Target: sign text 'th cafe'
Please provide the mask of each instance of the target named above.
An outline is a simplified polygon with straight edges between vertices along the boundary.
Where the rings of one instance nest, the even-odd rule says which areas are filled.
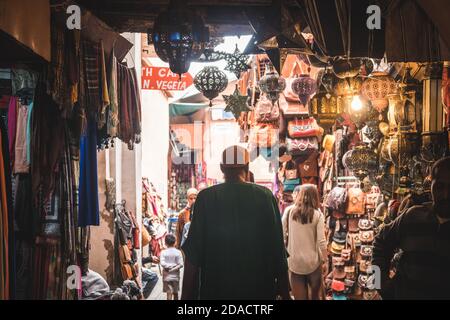
[[[179,75],[172,73],[168,67],[144,66],[146,67],[142,67],[142,90],[159,90],[180,91],[184,90],[190,86],[194,82],[192,76],[188,73],[182,74],[180,79]]]

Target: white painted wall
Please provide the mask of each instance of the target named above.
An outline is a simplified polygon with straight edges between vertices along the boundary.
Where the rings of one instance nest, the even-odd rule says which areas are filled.
[[[141,165],[142,171],[142,176],[149,178],[149,181],[153,183],[157,191],[162,197],[164,206],[167,208],[168,191],[168,162],[169,138],[169,111],[168,100],[162,92],[158,91],[142,90],[142,107],[142,161]]]

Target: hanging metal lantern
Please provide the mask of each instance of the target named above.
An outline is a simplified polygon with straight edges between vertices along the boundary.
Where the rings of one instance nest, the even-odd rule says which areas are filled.
[[[357,77],[352,78],[340,79],[336,84],[334,88],[336,95],[339,96],[343,97],[352,96],[359,94],[361,88],[362,82],[361,78]]]
[[[286,81],[283,77],[279,76],[273,68],[269,65],[267,65],[265,73],[258,83],[259,89],[260,87],[261,92],[265,93],[270,100],[274,103],[278,100],[280,93],[283,92],[286,87]]]
[[[319,87],[321,84],[328,93],[332,93],[333,90],[337,80],[336,76],[335,76],[331,70],[332,69],[326,69],[320,79],[320,83]]]
[[[397,86],[395,81],[388,73],[384,72],[373,72],[371,76],[364,81],[362,85],[361,92],[362,96],[371,102],[372,106],[380,113],[384,111],[388,107],[389,103],[387,96],[391,94],[397,93]]]
[[[311,100],[311,113],[313,117],[315,117],[320,124],[327,124],[332,125],[335,121],[338,114],[344,112],[342,103],[338,103],[338,99],[335,95],[328,93],[324,86],[322,85],[319,90],[314,96]]]
[[[214,66],[207,66],[202,69],[194,78],[194,84],[197,90],[201,92],[204,96],[210,100],[210,106],[212,106],[212,102],[211,100],[218,96],[220,92],[224,91],[228,84],[228,80],[225,73],[220,70]]]
[[[294,93],[297,94],[301,103],[306,106],[308,103],[311,96],[315,93],[317,88],[316,81],[306,74],[301,74],[298,78],[294,79],[291,85],[291,88]]]
[[[345,167],[352,172],[354,176],[361,180],[375,172],[378,166],[378,158],[376,154],[372,149],[365,145],[358,145],[344,155],[342,160]]]
[[[412,101],[406,96],[401,95],[399,101],[398,99],[394,107],[394,112],[395,122],[397,123],[398,127],[401,132],[416,131],[417,126],[416,125],[416,108]]]
[[[332,65],[334,74],[339,78],[342,79],[355,77],[359,74],[361,67],[361,63],[362,65],[361,59],[357,58],[352,58],[348,59],[344,58],[338,58],[338,59],[334,61]]]
[[[238,80],[240,77],[241,73],[246,71],[251,68],[250,67],[247,63],[248,59],[248,56],[246,55],[241,54],[236,44],[236,48],[234,53],[226,56],[225,60],[227,61],[227,65],[225,68],[225,70],[232,72],[236,77]]]
[[[186,5],[186,1],[178,0],[172,0],[167,11],[162,12],[155,21],[151,38],[153,42],[156,53],[160,59],[168,63],[172,72],[180,75],[186,73],[190,66],[191,61],[200,57],[209,39],[209,31],[200,16],[189,11]]]

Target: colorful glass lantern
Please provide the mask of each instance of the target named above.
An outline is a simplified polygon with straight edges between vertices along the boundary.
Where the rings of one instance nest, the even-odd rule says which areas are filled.
[[[261,92],[265,93],[270,100],[274,103],[278,100],[280,93],[283,92],[286,87],[286,81],[283,77],[279,76],[273,68],[269,64],[266,68],[265,74],[258,83],[259,89],[260,87]]]
[[[397,86],[395,81],[388,73],[384,72],[373,72],[370,77],[365,80],[362,85],[361,92],[362,96],[371,102],[372,106],[379,112],[382,112],[389,106],[388,95],[397,93]]]
[[[160,59],[168,63],[172,72],[180,75],[186,73],[190,66],[191,61],[200,57],[209,39],[209,31],[200,16],[189,11],[186,6],[185,1],[177,0],[172,0],[167,11],[162,12],[155,21],[151,36],[156,53]]]
[[[299,96],[299,100],[305,107],[308,103],[311,96],[315,93],[317,88],[316,81],[306,74],[301,74],[298,78],[294,79],[291,85],[291,88],[294,93]]]
[[[210,106],[212,106],[212,102],[211,100],[218,96],[220,92],[224,91],[228,84],[228,80],[225,73],[220,70],[214,66],[207,66],[202,69],[194,78],[194,84],[197,90],[199,90],[204,96],[210,100]]]

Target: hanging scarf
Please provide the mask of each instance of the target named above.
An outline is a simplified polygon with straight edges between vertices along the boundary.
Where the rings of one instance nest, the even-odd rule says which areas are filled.
[[[3,148],[1,148],[0,157],[0,204],[1,210],[0,212],[1,216],[0,229],[1,233],[0,238],[0,245],[1,249],[0,254],[0,278],[1,276],[0,285],[0,299],[9,299],[9,279],[9,233],[8,204],[6,183],[5,170],[5,164],[3,156]],[[3,133],[0,136],[0,146],[3,146],[3,138],[4,140]]]
[[[118,85],[118,64],[117,60],[115,56],[114,47],[111,53],[108,81],[109,85],[109,97],[110,103],[108,111],[107,126],[107,134],[112,138],[117,137],[118,132],[119,120],[119,116]]]
[[[17,114],[18,102],[16,97],[11,97],[10,100],[8,112],[8,125],[9,147],[9,151],[11,158],[11,165],[13,165],[14,161],[14,152],[15,144],[16,132]]]
[[[100,108],[98,114],[98,127],[99,129],[105,126],[106,122],[106,113],[107,107],[110,103],[107,80],[106,71],[105,54],[104,50],[103,41],[100,41],[100,69],[101,91],[101,102],[99,106]]]
[[[79,209],[78,226],[81,227],[92,225],[99,226],[99,215],[98,192],[97,161],[97,142],[96,131],[97,127],[94,119],[90,118],[88,121],[88,126],[86,134],[81,138],[80,147],[80,169],[79,192]]]
[[[64,123],[57,106],[50,97],[44,90],[44,85],[40,82],[36,91],[36,96],[34,101],[33,114],[31,120],[31,173],[33,178],[32,182],[33,198],[36,199],[40,189],[42,189],[43,197],[47,197],[54,188],[56,170],[63,151],[65,138],[64,127]]]
[[[12,197],[13,197],[12,190],[11,172],[10,165],[9,145],[7,127],[6,121],[7,117],[6,113],[4,113],[0,122],[0,126],[1,144],[0,144],[3,168],[4,186],[0,187],[3,196],[6,200],[7,227],[8,231],[7,244],[8,252],[11,254],[7,257],[8,269],[8,275],[9,286],[8,295],[10,299],[15,299],[15,260],[14,251],[15,242],[14,227],[14,215]]]
[[[100,51],[101,49],[99,44],[91,42],[85,40],[83,44],[84,56],[84,64],[85,72],[84,76],[86,77],[86,87],[88,107],[87,109],[88,113],[92,116],[97,116],[100,104]]]

